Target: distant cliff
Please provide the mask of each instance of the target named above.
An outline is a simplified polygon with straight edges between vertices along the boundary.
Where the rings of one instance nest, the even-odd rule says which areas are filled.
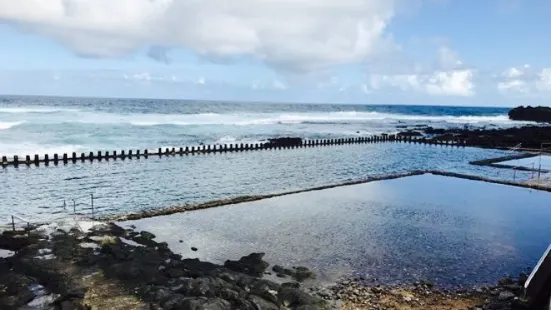
[[[551,107],[534,107],[528,106],[526,107],[520,106],[509,111],[508,115],[511,120],[523,121],[527,121],[544,122],[551,123]]]

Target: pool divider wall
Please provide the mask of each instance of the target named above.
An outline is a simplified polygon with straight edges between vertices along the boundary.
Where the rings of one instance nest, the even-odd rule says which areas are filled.
[[[383,134],[375,136],[350,138],[302,140],[302,143],[284,144],[260,143],[246,143],[234,144],[189,146],[177,148],[159,148],[155,151],[151,152],[147,149],[143,150],[143,154],[140,150],[125,150],[109,152],[105,151],[89,152],[89,154],[81,153],[79,157],[75,151],[70,156],[64,152],[61,157],[58,153],[53,154],[53,158],[46,154],[41,157],[36,153],[32,160],[30,154],[21,159],[17,154],[11,158],[2,155],[0,163],[2,167],[24,165],[29,166],[33,163],[36,167],[41,163],[48,165],[52,163],[57,166],[61,161],[64,164],[72,163],[89,161],[115,160],[119,159],[123,160],[127,159],[142,158],[142,154],[145,159],[152,155],[162,157],[181,155],[189,155],[209,153],[216,153],[237,152],[259,150],[284,149],[339,145],[388,142],[395,142],[450,146],[465,146],[465,141],[460,140],[444,141],[422,138]]]

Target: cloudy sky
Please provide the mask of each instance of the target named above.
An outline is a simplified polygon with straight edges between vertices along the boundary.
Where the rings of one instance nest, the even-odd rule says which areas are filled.
[[[220,100],[370,103],[377,104],[425,104],[509,106],[523,104],[551,104],[551,0],[213,0],[0,0],[0,94],[17,94],[114,97],[177,98]]]

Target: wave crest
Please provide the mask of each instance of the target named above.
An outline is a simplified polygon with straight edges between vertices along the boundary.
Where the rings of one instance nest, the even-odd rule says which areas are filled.
[[[20,125],[24,122],[20,121],[18,122],[0,122],[0,130],[6,130]]]

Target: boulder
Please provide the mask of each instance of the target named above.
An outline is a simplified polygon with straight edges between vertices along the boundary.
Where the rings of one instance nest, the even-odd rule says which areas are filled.
[[[304,267],[296,267],[295,270],[295,272],[293,276],[298,282],[301,282],[308,279],[315,279],[316,277],[315,273],[309,270],[308,268]]]
[[[254,308],[254,309],[261,310],[276,310],[280,309],[277,305],[270,302],[260,297],[253,295],[249,296],[249,301],[253,304]]]
[[[287,307],[298,307],[304,305],[316,305],[319,301],[307,293],[297,288],[293,288],[288,286],[282,286],[278,293],[278,300],[280,305]]]
[[[251,276],[258,277],[262,277],[262,276],[269,265],[267,262],[262,260],[265,253],[253,253],[249,255],[244,257],[243,257],[238,261],[227,260],[223,266],[233,271],[244,273]]]
[[[509,119],[513,120],[522,121],[531,121],[538,122],[551,123],[551,107],[544,107],[540,106],[536,107],[527,106],[527,107],[520,106],[513,109],[508,112]]]
[[[18,251],[32,244],[37,242],[39,240],[39,236],[35,234],[31,234],[23,231],[4,231],[0,236],[0,249],[4,249],[14,251]]]

